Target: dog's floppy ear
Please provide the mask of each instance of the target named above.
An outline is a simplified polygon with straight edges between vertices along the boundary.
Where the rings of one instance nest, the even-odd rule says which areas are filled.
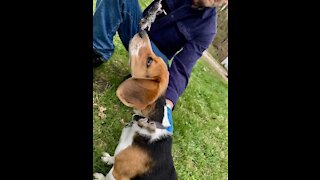
[[[158,82],[154,80],[129,78],[121,84],[118,88],[116,93],[121,102],[127,106],[132,107],[136,109],[141,110],[145,109],[148,105],[152,104],[159,96],[162,92],[162,88],[160,88],[159,82]]]

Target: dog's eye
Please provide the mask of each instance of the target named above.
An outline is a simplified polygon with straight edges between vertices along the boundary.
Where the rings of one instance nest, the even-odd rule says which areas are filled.
[[[154,60],[150,57],[148,57],[147,62],[147,64],[146,64],[148,68],[150,66],[153,61]]]

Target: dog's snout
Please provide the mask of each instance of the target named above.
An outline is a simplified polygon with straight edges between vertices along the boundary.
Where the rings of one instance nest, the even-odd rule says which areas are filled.
[[[139,36],[142,38],[147,34],[145,30],[140,30],[139,32]]]

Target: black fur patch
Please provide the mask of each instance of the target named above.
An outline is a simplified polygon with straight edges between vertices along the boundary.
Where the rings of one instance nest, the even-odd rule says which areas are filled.
[[[132,120],[137,121],[140,119],[146,118],[137,114],[134,114],[132,118]]]
[[[149,117],[149,120],[157,122],[162,123],[162,121],[164,117],[164,107],[166,104],[165,98],[166,97],[162,96],[155,102],[155,106],[154,109],[150,113],[148,119]]]
[[[152,165],[150,171],[132,178],[132,180],[177,180],[177,177],[175,169],[171,151],[172,147],[172,137],[168,136],[168,137],[152,143],[149,143],[149,139],[146,137],[141,136],[137,135],[134,139],[133,144],[139,146],[147,151],[152,160]]]

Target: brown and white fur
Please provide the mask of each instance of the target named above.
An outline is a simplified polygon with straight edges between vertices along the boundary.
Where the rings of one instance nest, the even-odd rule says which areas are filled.
[[[114,165],[106,176],[100,173],[94,173],[95,179],[100,180],[148,180],[176,180],[177,178],[171,153],[172,145],[172,134],[164,128],[170,126],[167,115],[167,109],[164,96],[165,91],[168,85],[169,75],[166,65],[162,59],[153,53],[148,35],[145,31],[141,31],[134,36],[129,45],[129,53],[131,72],[132,77],[124,81],[118,88],[116,93],[121,102],[126,105],[133,108],[136,114],[133,116],[133,120],[127,126],[123,128],[119,143],[112,157],[107,152],[102,155],[102,161],[109,165]]]

